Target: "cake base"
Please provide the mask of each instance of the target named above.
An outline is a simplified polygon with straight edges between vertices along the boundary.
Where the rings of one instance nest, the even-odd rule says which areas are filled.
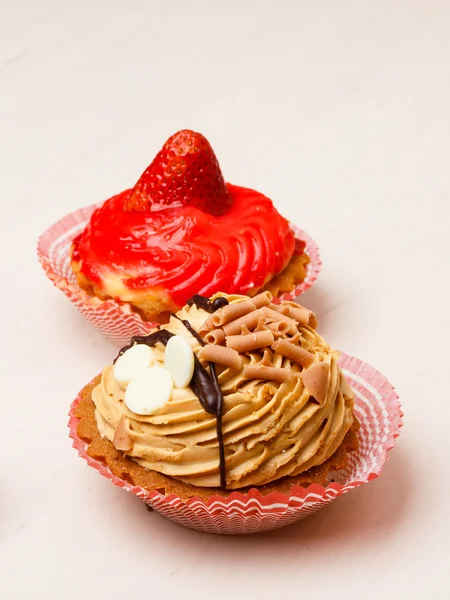
[[[84,388],[81,393],[81,399],[74,411],[74,416],[79,419],[77,434],[88,445],[87,454],[94,459],[108,466],[112,473],[122,480],[150,491],[156,490],[165,495],[174,494],[184,500],[196,497],[207,500],[216,493],[225,498],[236,491],[246,492],[249,488],[242,488],[238,490],[225,490],[221,488],[213,488],[199,487],[188,484],[157,472],[146,469],[120,451],[116,450],[111,441],[99,434],[95,417],[95,406],[91,398],[92,390],[100,381],[100,375]],[[299,486],[307,487],[313,483],[326,486],[330,478],[330,473],[346,468],[348,463],[347,454],[358,449],[358,442],[356,432],[360,428],[355,416],[353,428],[349,430],[337,451],[326,461],[322,464],[296,476],[282,478],[263,486],[253,486],[263,495],[267,495],[273,492],[282,492],[288,494],[293,486]]]
[[[262,291],[268,291],[276,298],[295,289],[297,285],[303,282],[306,276],[306,267],[310,261],[308,255],[304,253],[294,255],[284,270],[261,287],[252,289],[246,292],[249,296],[253,296]],[[155,288],[153,291],[141,293],[139,300],[129,301],[131,308],[141,316],[144,321],[167,323],[171,313],[176,312],[180,307],[171,302],[170,297],[162,290]],[[105,294],[102,289],[83,274],[80,269],[80,262],[73,259],[71,250],[71,267],[76,276],[78,285],[87,293],[104,301],[112,298]]]

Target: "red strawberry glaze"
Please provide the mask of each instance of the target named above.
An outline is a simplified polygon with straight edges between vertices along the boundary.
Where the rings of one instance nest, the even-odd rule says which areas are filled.
[[[93,213],[90,223],[74,242],[73,259],[80,262],[81,272],[93,282],[102,287],[102,277],[112,273],[118,275],[127,288],[141,292],[157,286],[169,292],[174,302],[181,306],[196,293],[209,296],[218,291],[229,293],[244,293],[254,287],[259,288],[269,279],[283,270],[294,253],[295,239],[287,221],[276,211],[270,199],[254,190],[227,184],[232,200],[230,209],[222,216],[213,216],[191,206],[185,206],[145,212],[127,212],[123,210],[124,203],[129,196],[130,189],[109,199]]]

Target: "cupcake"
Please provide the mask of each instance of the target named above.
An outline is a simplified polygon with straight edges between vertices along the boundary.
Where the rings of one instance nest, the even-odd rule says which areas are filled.
[[[288,221],[279,214],[271,200],[259,192],[225,182],[216,157],[208,141],[199,133],[183,130],[170,137],[133,189],[115,195],[94,211],[83,231],[73,239],[70,254],[70,264],[79,286],[91,297],[104,301],[112,299],[119,303],[126,303],[146,321],[166,323],[171,313],[181,309],[194,293],[210,297],[219,291],[254,296],[262,291],[270,291],[275,297],[291,292],[305,280],[309,260],[304,241],[296,239]]]
[[[270,291],[251,296],[218,293],[210,299],[196,295],[166,323],[145,336],[135,336],[118,354],[116,360],[83,389],[72,411],[77,423],[75,436],[86,451],[86,457],[103,473],[139,493],[142,497],[170,499],[172,509],[178,501],[184,506],[193,500],[208,503],[233,497],[235,491],[269,497],[274,492],[288,494],[299,486],[327,485],[335,472],[346,468],[350,457],[357,449],[358,420],[354,412],[354,395],[338,364],[338,353],[331,349],[316,331],[316,318],[311,311],[289,300],[273,305]]]

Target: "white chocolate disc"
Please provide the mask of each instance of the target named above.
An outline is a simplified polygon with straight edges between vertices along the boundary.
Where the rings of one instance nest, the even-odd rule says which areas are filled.
[[[175,335],[168,340],[165,351],[164,360],[164,366],[171,375],[176,388],[184,388],[189,384],[192,378],[194,370],[194,354],[190,345],[186,338],[179,335]]]
[[[171,398],[173,387],[173,382],[170,373],[162,367],[158,366],[152,366],[134,376],[129,383],[125,392],[124,400],[128,408],[133,412],[140,415],[148,415],[164,405]]]
[[[128,383],[135,375],[153,365],[155,361],[155,356],[151,348],[144,344],[136,344],[122,354],[115,363],[113,372],[115,380],[121,383]]]

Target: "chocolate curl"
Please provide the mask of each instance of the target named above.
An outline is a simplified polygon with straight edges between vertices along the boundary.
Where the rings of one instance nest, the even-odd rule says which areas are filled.
[[[238,370],[242,367],[242,360],[237,351],[231,348],[215,345],[206,345],[199,351],[198,355],[200,359],[218,364],[227,367]]]
[[[271,351],[267,348],[265,348],[263,353],[263,357],[259,363],[256,364],[259,366],[273,367],[273,355]]]
[[[215,328],[212,321],[212,316],[211,314],[199,328],[198,331],[199,335],[203,337],[209,332],[214,330]]]
[[[240,334],[238,334],[242,336],[249,335],[252,333],[247,327],[248,326],[242,325],[240,329]]]
[[[286,335],[288,332],[290,328],[289,324],[282,321],[272,321],[274,322],[267,323],[266,327],[271,330],[274,334],[274,335],[279,336]]]
[[[294,307],[291,305],[289,305],[289,315],[297,321],[301,325],[310,325],[314,330],[317,326],[317,320],[315,314],[311,311],[299,305],[298,307]]]
[[[268,291],[266,291],[254,296],[251,300],[257,309],[258,309],[264,306],[268,306],[271,302],[273,298],[272,294]]]
[[[277,305],[273,304],[270,304],[269,307],[270,308],[275,311],[287,316],[289,316],[289,307],[286,302]]]
[[[278,311],[270,307],[263,307],[262,309],[267,319],[274,321],[280,321],[287,324],[289,326],[288,333],[293,336],[298,330],[297,324],[294,320]]]
[[[307,392],[316,399],[316,400],[322,407],[325,401],[328,385],[330,371],[330,367],[329,363],[320,362],[315,363],[305,370],[301,372],[300,377],[304,385]]]
[[[129,423],[126,417],[122,416],[115,430],[113,439],[113,443],[116,449],[121,451],[128,452],[133,448],[133,442],[129,434]]]
[[[295,345],[301,344],[302,335],[300,331],[295,334],[295,335],[290,338],[289,337],[289,342],[293,343],[291,344],[297,344]]]
[[[283,339],[279,339],[273,343],[271,347],[275,351],[305,368],[307,367],[314,361],[315,355],[306,350],[300,346],[295,345],[289,340]]]
[[[264,314],[262,310],[258,309],[250,312],[243,316],[228,323],[224,325],[223,329],[226,335],[233,335],[238,334],[241,330],[241,326],[244,325],[251,331],[257,326],[259,318],[263,317],[264,319]]]
[[[270,308],[282,314],[290,317],[294,319],[301,325],[308,325],[315,329],[317,325],[317,320],[315,314],[310,310],[296,303],[290,302],[283,302],[279,305],[275,305],[271,304]]]
[[[274,337],[272,332],[266,329],[265,331],[255,332],[245,335],[228,336],[226,339],[226,345],[240,353],[248,352],[269,346],[274,342]]]
[[[223,329],[215,329],[215,330],[207,332],[204,336],[204,341],[208,344],[222,344],[225,340],[225,333]]]
[[[281,383],[291,380],[291,374],[289,370],[282,368],[269,367],[259,364],[252,366],[248,365],[244,367],[243,372],[243,377],[249,379],[263,380],[272,381],[276,382]]]
[[[264,315],[258,319],[258,323],[254,331],[254,332],[258,332],[262,331],[267,330],[267,325],[265,316]]]
[[[215,327],[220,327],[245,315],[257,309],[256,308],[252,301],[244,301],[231,304],[227,305],[222,308],[218,311],[212,315],[212,322]]]

